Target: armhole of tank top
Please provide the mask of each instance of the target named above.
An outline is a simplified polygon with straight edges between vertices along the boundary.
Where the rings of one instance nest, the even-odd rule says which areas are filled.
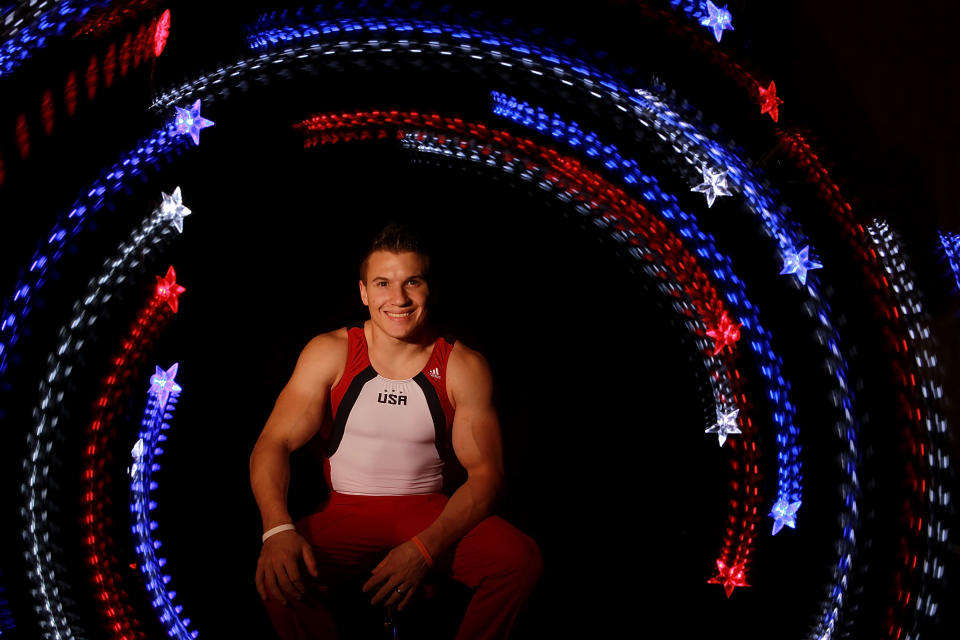
[[[449,334],[444,334],[440,337],[449,345],[446,349],[446,353],[443,359],[443,391],[446,398],[446,404],[450,407],[451,413],[451,424],[447,427],[452,428],[452,417],[455,410],[455,406],[452,398],[447,386],[447,375],[449,359],[453,352],[453,349],[457,339]]]
[[[336,390],[341,386],[347,376],[351,363],[351,358],[354,354],[354,351],[351,347],[351,337],[350,330],[354,328],[359,328],[362,330],[365,321],[361,320],[350,324],[345,327],[347,334],[347,351],[343,365],[343,370],[337,379],[330,388],[330,400],[332,409],[332,399]]]

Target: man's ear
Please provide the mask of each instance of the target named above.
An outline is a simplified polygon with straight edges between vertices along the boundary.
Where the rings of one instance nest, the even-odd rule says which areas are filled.
[[[361,280],[357,282],[359,282],[360,294],[362,302],[365,306],[368,306],[368,301],[366,289],[364,282]]]

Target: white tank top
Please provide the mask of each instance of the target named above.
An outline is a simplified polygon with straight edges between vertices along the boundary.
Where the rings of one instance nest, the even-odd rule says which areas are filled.
[[[348,328],[349,343],[347,365],[342,378],[330,393],[334,419],[325,468],[329,486],[338,493],[365,495],[400,495],[438,493],[443,489],[445,461],[452,455],[448,444],[453,411],[445,392],[445,375],[446,363],[452,344],[444,338],[438,338],[426,366],[415,377],[405,380],[394,380],[378,375],[369,362],[362,324]]]

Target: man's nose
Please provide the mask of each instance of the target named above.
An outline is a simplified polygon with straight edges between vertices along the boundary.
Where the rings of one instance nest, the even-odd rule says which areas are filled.
[[[408,303],[410,299],[404,287],[401,285],[396,287],[395,287],[391,293],[391,301],[399,305],[404,305]]]

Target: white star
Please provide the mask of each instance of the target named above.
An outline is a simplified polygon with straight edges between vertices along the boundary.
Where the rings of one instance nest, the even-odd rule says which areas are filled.
[[[161,191],[162,199],[161,212],[164,217],[170,219],[175,228],[181,233],[183,229],[183,218],[191,213],[191,210],[183,205],[182,200],[180,187],[178,185],[170,196]]]
[[[731,194],[727,186],[726,178],[727,170],[713,171],[705,165],[702,168],[704,182],[701,184],[691,189],[691,191],[704,193],[707,199],[708,207],[712,207],[717,196],[730,196]]]
[[[725,442],[728,435],[735,434],[740,434],[741,432],[737,425],[737,417],[740,409],[735,408],[729,411],[719,410],[717,416],[717,423],[706,430],[705,433],[717,433],[721,448]]]
[[[130,476],[134,479],[137,475],[139,470],[139,463],[142,458],[144,447],[143,439],[141,437],[134,446],[131,452],[134,461],[129,470]]]

